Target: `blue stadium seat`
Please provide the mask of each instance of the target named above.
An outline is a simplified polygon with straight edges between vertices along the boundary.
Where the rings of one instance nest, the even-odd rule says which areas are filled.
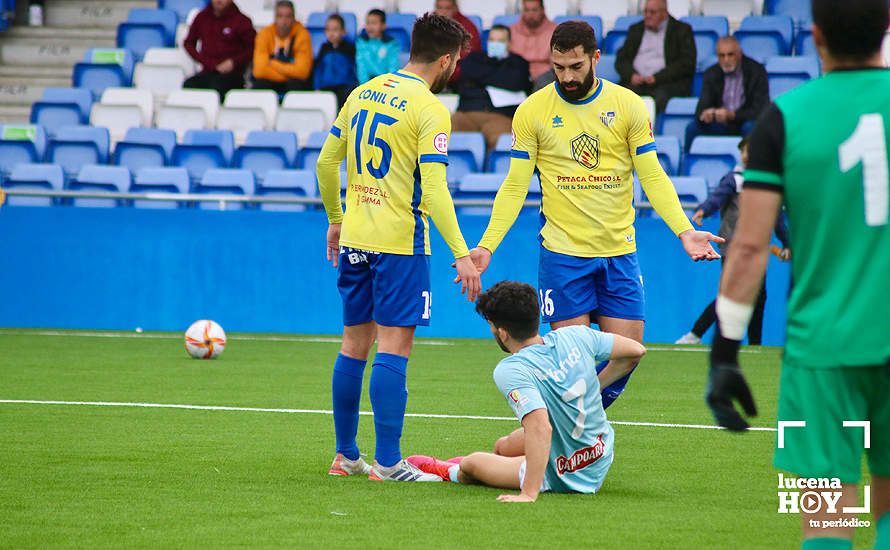
[[[177,15],[180,23],[185,23],[187,20],[188,14],[194,9],[202,10],[207,4],[207,0],[158,0],[158,7],[162,9],[168,9],[174,11]]]
[[[87,88],[93,95],[93,99],[99,99],[103,91],[109,87],[127,87],[131,85],[134,66],[133,54],[127,49],[91,48],[86,51],[83,61],[75,64],[73,72],[73,86],[81,88]]]
[[[19,163],[37,163],[43,160],[46,147],[46,135],[42,127],[33,125],[0,125],[0,183],[7,177]]]
[[[494,200],[495,196],[503,181],[503,175],[499,174],[482,174],[476,173],[466,175],[457,183],[457,187],[453,194],[453,198],[458,199],[483,199]],[[491,206],[460,206],[457,211],[463,214],[474,214],[487,215],[491,213]]]
[[[698,97],[690,97],[686,98],[678,97],[669,99],[664,112],[658,117],[656,133],[660,135],[669,135],[676,136],[682,143],[685,138],[685,133],[687,125],[695,118],[695,113],[698,101]]]
[[[512,146],[512,134],[501,134],[498,139],[494,150],[489,153],[487,171],[492,173],[505,174],[509,171],[510,158],[510,154]]]
[[[485,140],[480,132],[453,132],[451,138],[448,151],[448,158],[449,164],[447,172],[449,184],[453,185],[462,179],[464,175],[481,171],[485,152]]]
[[[768,75],[771,100],[776,97],[810,80],[819,76],[820,70],[818,58],[808,56],[804,57],[798,56],[780,56],[771,58],[766,62],[766,68]]]
[[[136,127],[128,129],[123,140],[116,145],[114,153],[114,164],[128,167],[133,174],[146,167],[162,167],[169,164],[176,141],[175,131],[167,129],[147,128]]]
[[[130,190],[131,175],[128,169],[118,166],[107,166],[91,164],[85,164],[78,171],[75,179],[68,183],[68,188],[73,191],[95,191],[126,192]],[[71,200],[74,206],[97,207],[102,207],[106,208],[126,205],[127,201],[115,199],[91,198],[76,198]]]
[[[255,195],[255,180],[252,172],[244,169],[223,169],[211,168],[206,171],[198,184],[194,188],[195,193],[202,194],[227,195]],[[202,201],[197,204],[199,209],[220,210],[220,205],[215,202]],[[249,206],[245,203],[237,202],[230,202],[225,204],[225,210],[239,210]]]
[[[752,16],[744,18],[734,36],[740,41],[744,53],[762,63],[768,58],[777,55],[789,55],[793,44],[794,30],[794,20],[788,15],[768,15],[766,16]]]
[[[697,63],[700,63],[715,55],[716,49],[716,44],[720,37],[727,35],[729,31],[729,27],[727,18],[722,16],[685,16],[680,20],[691,25],[693,30],[697,53]]]
[[[257,182],[262,182],[268,170],[283,170],[293,167],[296,161],[297,143],[296,135],[291,132],[263,131],[252,131],[247,136],[245,143],[235,151],[232,165],[235,167],[248,169],[253,172]]]
[[[225,130],[187,130],[182,142],[174,147],[171,161],[171,165],[186,167],[193,185],[201,181],[206,170],[216,168],[226,168],[230,166],[234,148],[234,138],[232,132]]]
[[[313,197],[317,196],[314,172],[309,170],[269,170],[263,182],[257,184],[256,191],[257,195],[272,197]],[[271,211],[304,211],[312,207],[311,205],[293,204],[260,203],[260,209]]]
[[[309,14],[306,26],[310,31],[319,29],[323,32],[324,26],[327,19],[333,12],[314,12]],[[338,13],[343,17],[345,25],[346,37],[351,41],[355,41],[357,34],[357,19],[355,14],[350,12],[342,12]]]
[[[557,25],[566,21],[583,21],[588,23],[594,30],[596,39],[598,44],[604,44],[603,23],[602,18],[597,15],[560,15],[555,18],[554,21]]]
[[[675,177],[671,178],[679,198],[681,202],[694,203],[697,205],[707,199],[709,192],[708,182],[702,177],[688,177]],[[688,214],[694,213],[694,208],[686,208]]]
[[[596,68],[596,72],[597,76],[614,83],[619,83],[621,79],[620,75],[615,67],[616,55],[602,54]]]
[[[411,31],[400,27],[392,27],[387,23],[386,35],[387,34],[399,43],[401,52],[406,53],[410,51],[411,37]]]
[[[61,167],[53,164],[23,163],[16,165],[2,186],[8,189],[38,189],[52,191],[61,191],[64,186],[64,174]],[[10,206],[48,206],[59,203],[50,197],[23,197],[8,195],[6,201]]]
[[[500,25],[505,26],[509,28],[519,20],[520,16],[517,14],[506,14],[500,15],[494,17],[492,21],[492,26],[496,25]],[[558,23],[560,21],[555,21]]]
[[[741,139],[740,137],[708,136],[698,136],[692,143],[684,163],[683,174],[689,176],[697,176],[705,178],[710,189],[714,188],[725,174],[733,170],[739,160],[738,144]]]
[[[417,17],[415,13],[405,13],[391,12],[387,14],[387,33],[395,39],[399,41],[403,52],[407,52],[410,50],[411,36],[414,23]]]
[[[328,131],[318,131],[311,134],[298,152],[296,167],[299,169],[304,169],[314,171],[316,167],[317,160],[322,147],[329,133]]]
[[[481,17],[478,15],[474,15],[464,14],[474,25],[480,33],[480,35],[483,30],[483,25]]]
[[[611,54],[616,54],[618,50],[622,47],[627,35],[629,27],[644,19],[640,15],[625,15],[617,18],[613,29],[606,34],[602,49],[604,53]]]
[[[32,104],[30,116],[30,123],[41,125],[50,137],[54,136],[57,130],[64,126],[87,124],[93,100],[92,94],[87,90],[79,88],[45,88],[40,100]]]
[[[672,175],[678,174],[680,170],[681,152],[681,142],[676,136],[670,135],[657,135],[655,138],[656,147],[658,158],[664,169],[667,174]]]
[[[131,51],[136,61],[142,61],[149,48],[156,48],[173,47],[175,43],[167,40],[165,31],[162,25],[155,23],[136,23],[127,21],[119,24],[117,29],[116,40],[116,46],[119,48],[125,48]]]
[[[766,0],[764,7],[764,14],[775,15],[787,15],[793,18],[798,29],[802,29],[811,22],[812,18],[811,9],[811,0]]]
[[[139,23],[158,24],[162,26],[171,45],[175,44],[176,33],[178,22],[178,18],[177,14],[174,10],[161,8],[134,8],[129,11],[126,22],[129,23]]]
[[[135,177],[130,189],[133,193],[179,193],[184,194],[189,192],[190,184],[188,173],[185,168],[177,167],[145,167],[135,173]],[[187,206],[186,202],[139,200],[133,200],[133,206],[139,208],[162,209],[173,209]]]
[[[108,130],[102,127],[82,126],[71,126],[60,128],[55,137],[48,142],[46,153],[46,161],[61,165],[66,175],[69,180],[77,174],[83,165],[99,165],[108,163],[110,139]]]
[[[795,41],[794,54],[798,56],[811,56],[815,57],[818,56],[818,51],[815,45],[811,29],[801,29],[797,34]]]

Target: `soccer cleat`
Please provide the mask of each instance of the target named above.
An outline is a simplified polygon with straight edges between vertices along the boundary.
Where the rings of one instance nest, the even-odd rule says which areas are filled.
[[[458,465],[462,462],[464,458],[467,458],[464,456],[458,456],[452,458],[446,459],[446,463],[447,462],[454,464],[458,464]]]
[[[371,472],[371,467],[360,457],[355,460],[350,460],[338,453],[335,457],[328,474],[334,476],[367,475]]]
[[[427,482],[437,482],[442,481],[441,476],[423,472],[409,462],[403,459],[392,467],[384,467],[375,461],[374,465],[371,467],[368,479],[374,481],[404,481]]]
[[[443,461],[431,456],[421,455],[412,455],[405,460],[420,470],[428,474],[436,475],[446,481],[450,481],[449,469],[460,463],[458,462],[453,462],[454,459]],[[464,457],[456,457],[461,459]]]
[[[694,345],[701,344],[701,338],[692,332],[688,332],[682,336],[682,337],[675,341],[675,344],[689,344]]]

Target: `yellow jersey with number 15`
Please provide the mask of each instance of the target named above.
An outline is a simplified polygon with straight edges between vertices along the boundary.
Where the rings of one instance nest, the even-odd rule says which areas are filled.
[[[374,78],[352,92],[330,130],[333,135],[346,143],[347,167],[346,211],[342,223],[340,245],[364,250],[405,255],[430,254],[428,214],[429,210],[424,200],[424,187],[434,182],[422,182],[420,167],[422,163],[447,163],[447,150],[451,128],[449,111],[432,93],[424,81],[412,73],[399,71]]]

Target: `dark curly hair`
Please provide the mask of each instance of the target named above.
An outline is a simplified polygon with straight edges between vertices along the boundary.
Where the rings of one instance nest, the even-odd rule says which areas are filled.
[[[888,6],[886,0],[812,0],[812,13],[813,23],[823,31],[829,52],[835,57],[850,60],[864,60],[874,55],[881,50],[885,32],[888,26]]]
[[[570,20],[560,24],[554,29],[550,43],[551,50],[555,49],[560,52],[567,52],[572,50],[578,46],[582,46],[584,53],[591,56],[595,53],[598,48],[596,35],[594,30],[586,21]]]
[[[539,309],[537,293],[533,287],[525,283],[513,281],[501,281],[490,288],[479,296],[476,303],[476,311],[496,327],[505,329],[512,338],[519,341],[526,340],[536,335],[539,327]]]
[[[416,20],[413,28],[410,53],[410,61],[420,63],[430,63],[447,54],[452,54],[457,51],[462,51],[467,48],[470,40],[470,35],[460,24],[449,18],[430,13],[426,13]]]

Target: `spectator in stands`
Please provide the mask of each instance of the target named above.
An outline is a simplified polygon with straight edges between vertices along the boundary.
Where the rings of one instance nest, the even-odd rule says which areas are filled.
[[[496,25],[491,28],[487,44],[488,53],[480,52],[472,52],[462,61],[463,69],[458,85],[459,99],[458,111],[452,116],[452,130],[483,132],[489,150],[493,150],[500,135],[511,131],[512,117],[522,98],[517,98],[515,103],[504,104],[498,96],[502,91],[515,92],[528,92],[530,83],[529,78],[529,63],[517,54],[510,52],[510,29],[501,25]]]
[[[718,63],[707,69],[703,76],[702,88],[696,111],[696,119],[688,125],[686,132],[686,151],[698,134],[716,135],[747,135],[753,127],[754,123],[764,108],[768,106],[770,101],[768,79],[766,71],[763,65],[744,55],[737,39],[731,36],[725,36],[718,41],[717,46]]]
[[[551,70],[551,55],[550,38],[557,25],[546,16],[543,0],[523,0],[521,18],[509,28],[512,34],[511,51],[527,60],[530,67],[530,75],[532,80],[538,79],[541,75]],[[553,77],[550,82],[556,79]],[[596,39],[601,40],[601,36]]]
[[[647,0],[644,9],[644,20],[630,27],[624,45],[617,53],[615,67],[621,78],[621,84],[642,96],[652,96],[655,100],[657,111],[662,113],[670,97],[691,95],[693,79],[696,67],[696,49],[692,27],[669,15],[666,0]]]
[[[474,23],[461,13],[456,0],[435,0],[435,14],[453,19],[462,25],[470,35],[469,47],[461,52],[461,61],[470,53],[482,51],[481,40],[479,30]],[[459,62],[449,82],[450,87],[455,87],[460,77],[461,65]]]
[[[354,44],[345,38],[345,23],[341,15],[335,13],[328,17],[325,24],[325,34],[327,41],[323,44],[315,61],[314,76],[316,89],[335,92],[338,100],[338,108],[342,107],[350,93],[357,86],[356,67],[356,50]]]
[[[293,3],[289,0],[278,0],[275,6],[275,20],[273,24],[263,29],[257,36],[254,49],[253,64],[254,89],[273,89],[282,96],[289,91],[311,89],[312,51],[310,34],[304,26],[295,20],[295,11]]]
[[[723,255],[721,261],[725,262],[726,256],[739,214],[738,199],[744,181],[742,173],[748,161],[747,139],[743,139],[739,144],[742,163],[722,178],[718,185],[698,208],[692,217],[692,221],[700,226],[704,217],[709,217],[719,210],[721,221],[719,236],[724,238],[726,242],[720,245]],[[703,335],[716,321],[716,302],[712,301],[702,312],[691,330],[674,343],[680,344],[699,344]],[[765,278],[761,283],[761,287],[748,328],[748,343],[752,345],[760,345],[762,341],[762,329],[766,296]],[[775,232],[783,247],[773,252],[783,261],[790,260],[790,251],[788,247],[788,234],[784,214],[780,214],[775,225]]]
[[[190,56],[202,66],[200,72],[185,80],[182,87],[212,89],[219,93],[221,102],[228,90],[243,88],[245,70],[252,56],[256,34],[251,20],[241,12],[232,0],[210,0],[205,8],[198,13],[190,27],[183,45]],[[200,41],[200,52],[196,47]]]
[[[378,76],[399,70],[399,55],[401,50],[399,42],[386,34],[386,13],[379,9],[371,9],[366,16],[365,28],[357,40],[356,45],[356,65],[358,82],[362,84]]]

